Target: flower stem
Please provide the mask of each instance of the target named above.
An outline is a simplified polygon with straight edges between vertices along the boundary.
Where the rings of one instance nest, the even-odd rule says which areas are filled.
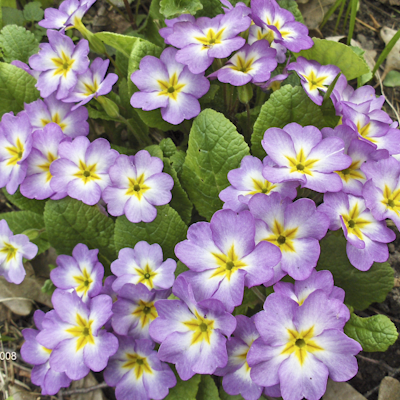
[[[266,299],[266,296],[262,293],[261,292],[257,287],[252,287],[251,289],[256,296],[257,296],[259,300],[261,300],[262,303],[264,303]]]
[[[125,6],[130,22],[133,29],[134,30],[136,30],[137,29],[134,17],[129,3],[128,4],[128,0],[123,0]]]

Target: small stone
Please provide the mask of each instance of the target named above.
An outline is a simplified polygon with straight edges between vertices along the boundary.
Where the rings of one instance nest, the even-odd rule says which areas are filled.
[[[338,399],[347,400],[368,400],[357,391],[349,384],[345,382],[335,382],[328,379],[327,389],[325,394],[322,399],[325,400],[340,400]]]
[[[379,390],[379,393],[378,400],[400,400],[400,382],[396,379],[392,377],[386,376],[381,382]]]

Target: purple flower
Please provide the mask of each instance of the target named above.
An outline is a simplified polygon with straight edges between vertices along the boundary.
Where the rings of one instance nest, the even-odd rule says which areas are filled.
[[[76,292],[68,292],[56,289],[52,297],[54,309],[47,314],[42,323],[43,329],[37,336],[37,341],[43,346],[52,350],[49,361],[52,369],[57,372],[65,372],[68,377],[73,380],[79,380],[86,376],[91,369],[97,373],[106,367],[109,357],[115,354],[118,348],[118,340],[114,335],[101,329],[112,314],[112,299],[106,295],[99,295],[91,299],[87,306]]]
[[[261,41],[262,40],[268,42],[271,48],[276,50],[276,59],[278,63],[283,63],[286,59],[286,52],[287,50],[285,46],[274,41],[270,42],[268,39],[271,35],[269,34],[270,30],[269,27],[265,29],[254,24],[249,27],[248,45],[251,45],[257,41]]]
[[[11,62],[11,65],[13,65],[23,70],[32,76],[37,80],[41,72],[39,71],[32,70],[27,64],[23,62],[18,60],[15,60]]]
[[[40,310],[36,310],[34,314],[34,320],[36,327],[40,330],[30,329],[23,329],[22,331],[25,341],[21,348],[21,355],[24,361],[34,365],[31,374],[31,379],[32,383],[42,388],[42,395],[55,395],[59,391],[61,387],[67,387],[71,384],[71,379],[67,377],[64,372],[56,372],[50,367],[49,360],[52,350],[41,345],[37,342],[36,337],[43,328],[42,326],[42,322],[45,316],[44,312]]]
[[[38,129],[43,129],[48,124],[52,122],[56,123],[61,129],[64,134],[69,137],[74,138],[78,136],[87,136],[89,132],[89,125],[87,121],[88,117],[88,110],[84,107],[80,107],[73,111],[71,110],[73,105],[67,104],[62,101],[56,99],[55,94],[52,94],[43,100],[38,100],[29,104],[25,104],[24,111],[27,115],[34,131]]]
[[[365,185],[363,191],[363,195],[366,205],[370,210],[374,218],[380,222],[388,218],[392,219],[396,225],[400,230],[400,163],[392,157],[389,158],[381,160],[377,162],[371,161],[366,162],[361,168],[368,180]]]
[[[157,244],[151,245],[144,241],[140,241],[135,245],[134,249],[128,248],[120,249],[118,259],[111,263],[111,271],[118,277],[113,284],[113,289],[117,292],[121,289],[124,284],[129,283],[135,284],[143,283],[149,290],[153,289],[158,290],[171,288],[175,279],[174,272],[176,268],[176,261],[170,258],[163,262],[163,255],[161,246]]]
[[[137,223],[142,221],[147,222],[151,222],[156,218],[157,212],[156,206],[165,205],[171,201],[171,190],[174,183],[172,177],[167,174],[162,172],[164,165],[162,160],[156,157],[151,157],[149,153],[145,150],[141,150],[134,156],[119,155],[109,170],[111,182],[107,188],[103,191],[103,199],[107,204],[107,208],[109,213],[114,216],[120,216],[124,214],[130,222]]]
[[[128,283],[118,290],[118,299],[114,304],[112,309],[113,313],[112,321],[112,326],[115,332],[121,335],[128,335],[138,339],[150,339],[149,332],[149,325],[158,315],[154,303],[160,299],[167,299],[171,293],[171,289],[163,290],[150,290],[142,284],[135,285]]]
[[[247,362],[247,354],[252,344],[260,336],[254,324],[254,315],[251,319],[243,315],[236,316],[237,326],[232,337],[229,338],[227,343],[228,359],[228,363],[226,367],[217,369],[215,375],[223,376],[222,385],[226,393],[230,394],[231,396],[240,395],[246,400],[257,400],[260,398],[263,388],[252,381],[250,374],[251,369]]]
[[[387,227],[384,221],[380,222],[376,221],[372,214],[366,207],[364,199],[340,192],[338,193],[326,193],[324,196],[324,203],[317,208],[330,217],[330,230],[336,230],[342,228],[347,241],[346,251],[351,264],[361,271],[366,271],[372,266],[373,262],[383,262],[387,261],[389,254],[386,243],[392,242],[395,238],[395,233]]]
[[[198,300],[211,299],[219,299],[225,306],[228,312],[232,312],[235,306],[240,305],[243,299],[244,286],[250,287],[262,284],[273,277],[272,267],[278,264],[281,257],[279,249],[270,243],[263,241],[255,245],[255,229],[256,223],[249,211],[243,211],[238,214],[230,210],[219,210],[213,216],[210,223],[204,222],[199,222],[190,226],[187,235],[188,239],[177,244],[175,248],[175,255],[191,270],[183,274],[191,285]]]
[[[318,105],[322,105],[323,97],[319,91],[326,92],[329,86],[340,72],[339,68],[333,65],[322,65],[313,60],[308,60],[300,56],[297,61],[290,64],[287,69],[290,70],[294,70],[300,77],[302,86],[311,100]]]
[[[376,160],[381,158],[385,158],[389,157],[389,153],[385,150],[377,151],[374,146],[369,143],[359,140],[356,131],[345,125],[338,125],[335,129],[327,128],[323,128],[321,132],[324,139],[330,137],[338,137],[342,139],[345,146],[344,153],[351,157],[352,161],[351,165],[346,169],[339,171],[335,171],[340,177],[342,179],[343,187],[342,192],[362,197],[362,192],[363,186],[366,181],[365,174],[361,171],[361,167],[368,159],[372,159]]]
[[[34,70],[41,71],[36,86],[40,92],[40,95],[44,98],[55,92],[57,100],[67,97],[70,91],[76,84],[78,75],[83,73],[87,70],[89,63],[88,55],[89,51],[88,41],[84,39],[80,40],[76,46],[70,38],[62,33],[56,31],[48,30],[47,32],[49,43],[42,43],[39,45],[40,49],[39,53],[30,57],[29,64]]]
[[[174,56],[178,53],[176,49],[169,47],[164,50],[159,59],[152,56],[144,56],[140,62],[140,69],[131,75],[132,82],[137,86],[140,91],[133,94],[130,102],[132,107],[141,108],[146,111],[161,108],[161,114],[164,120],[172,124],[177,125],[186,119],[190,119],[196,116],[200,113],[200,105],[197,99],[201,97],[208,92],[210,85],[209,81],[201,74],[195,75],[189,71],[188,67],[176,61]]]
[[[25,161],[31,152],[32,144],[32,129],[27,116],[22,113],[16,116],[11,113],[3,114],[0,124],[0,188],[6,187],[8,193],[14,194],[19,186],[25,178],[28,166]]]
[[[118,79],[117,75],[113,73],[108,74],[106,78],[104,79],[106,73],[109,65],[110,60],[103,60],[100,58],[96,58],[91,64],[88,70],[78,76],[78,81],[67,97],[63,99],[63,102],[80,102],[73,106],[71,110],[73,111],[80,106],[89,102],[92,98],[108,94],[112,89],[112,87]]]
[[[41,130],[36,130],[32,135],[32,140],[33,146],[31,152],[26,160],[27,168],[26,176],[20,187],[21,194],[28,198],[42,200],[50,197],[55,200],[60,199],[66,196],[66,192],[55,193],[50,184],[52,177],[50,170],[50,166],[58,157],[58,150],[59,144],[65,140],[70,140],[62,132],[60,127],[54,123],[50,123]]]
[[[242,159],[240,168],[229,171],[228,176],[228,180],[232,184],[220,192],[219,196],[221,200],[225,202],[223,208],[232,210],[238,212],[248,209],[247,205],[252,196],[258,193],[263,193],[268,195],[274,192],[280,193],[283,198],[288,197],[293,200],[297,195],[296,187],[298,186],[298,182],[294,181],[274,184],[264,179],[262,173],[263,165],[275,166],[269,157],[265,157],[262,162],[256,157],[250,156],[246,156]]]
[[[54,161],[50,167],[50,172],[53,176],[50,184],[52,189],[56,192],[66,191],[70,197],[80,200],[89,205],[94,205],[100,200],[102,192],[106,186],[110,185],[111,183],[108,173],[110,167],[118,156],[118,152],[110,148],[110,144],[106,139],[98,138],[91,143],[86,137],[77,137],[71,142],[62,142],[59,146],[59,154],[60,158]]]
[[[174,46],[180,49],[176,54],[176,60],[181,63],[187,65],[190,71],[194,74],[198,74],[204,72],[212,63],[215,58],[224,58],[229,56],[232,52],[241,48],[245,43],[245,39],[236,35],[248,29],[251,23],[251,19],[246,14],[243,7],[236,7],[225,14],[220,14],[213,18],[202,17],[197,19],[195,23],[189,21],[176,23],[173,27],[173,34],[168,36],[168,41]]]
[[[280,7],[275,0],[253,0],[251,3],[252,14],[255,24],[269,31],[266,39],[271,43],[274,41],[284,46],[292,52],[298,52],[301,50],[308,49],[313,46],[313,42],[308,35],[308,30],[306,26],[296,21],[292,13]]]
[[[264,281],[266,285],[274,283],[281,279],[286,273],[296,280],[303,280],[309,277],[316,265],[320,254],[319,242],[326,234],[329,224],[329,218],[321,212],[317,211],[315,204],[311,199],[300,199],[292,203],[289,198],[282,199],[278,193],[273,193],[269,196],[255,195],[249,202],[249,208],[256,221],[256,243],[268,242],[278,247],[282,254],[280,266],[276,268],[274,280],[270,282]]]
[[[58,9],[52,8],[46,8],[44,14],[45,18],[37,23],[38,25],[44,28],[49,29],[54,29],[58,30],[63,29],[67,27],[72,26],[70,19],[71,15],[79,8],[80,4],[80,0],[64,0],[60,5]]]
[[[343,327],[351,315],[342,301],[327,296],[322,290],[316,290],[308,296],[301,306],[295,301],[279,293],[274,293],[268,296],[264,304],[264,310],[255,315],[255,321],[256,327],[261,337],[254,342],[249,351],[247,358],[251,370],[250,374],[253,381],[257,384],[269,388],[280,384],[281,396],[286,400],[298,400],[304,397],[310,400],[320,399],[325,392],[328,376],[335,381],[347,381],[357,374],[357,359],[353,356],[362,350],[359,343],[347,337],[343,332]]]
[[[270,78],[271,72],[277,67],[276,50],[272,49],[266,41],[258,41],[250,45],[246,44],[220,69],[210,75],[209,78],[218,78],[219,82],[229,83],[234,86],[241,86],[250,82],[255,83],[264,82]]]
[[[50,277],[55,286],[63,290],[74,289],[79,296],[86,303],[92,298],[96,296],[100,293],[102,286],[102,282],[104,275],[104,267],[98,260],[98,250],[89,250],[86,244],[78,243],[73,250],[72,256],[62,255],[58,256],[56,261],[57,267],[50,272]]]
[[[270,90],[272,89],[274,91],[278,90],[281,86],[282,81],[286,80],[288,78],[289,74],[288,70],[287,69],[290,64],[290,54],[285,65],[283,69],[281,74],[279,74],[275,75],[265,82],[261,84],[257,84],[262,90],[267,91],[265,90]]]
[[[114,275],[110,275],[104,280],[104,284],[100,290],[100,294],[105,294],[111,297],[114,304],[117,299],[117,295],[116,292],[112,289],[112,285],[114,282],[116,278]],[[111,316],[108,321],[104,324],[104,329],[112,333]]]
[[[345,294],[344,290],[338,287],[334,286],[334,282],[333,277],[330,271],[319,271],[313,270],[310,276],[306,279],[301,281],[297,280],[293,284],[288,282],[279,282],[274,285],[274,292],[287,297],[297,302],[301,306],[310,294],[317,290],[321,290],[331,299],[336,299],[343,302],[345,298]],[[346,315],[347,311],[345,311]]]
[[[36,256],[38,248],[35,244],[31,243],[26,235],[22,234],[13,235],[12,231],[9,228],[6,220],[2,219],[0,222],[0,276],[4,276],[7,281],[16,284],[20,284],[23,280],[26,274],[23,264],[23,257],[29,260]]]
[[[166,22],[167,27],[159,29],[159,33],[161,37],[163,37],[166,44],[168,45],[172,44],[168,41],[168,37],[173,33],[173,26],[178,22],[184,22],[188,21],[192,23],[195,23],[195,17],[189,14],[183,14],[179,16],[179,17],[171,19],[165,19],[165,24]]]
[[[301,182],[301,187],[305,187],[321,193],[329,192],[336,192],[341,190],[343,186],[342,182],[338,175],[333,172],[336,170],[342,170],[347,168],[351,165],[352,159],[348,156],[343,154],[344,146],[343,140],[337,137],[332,137],[323,139],[320,131],[313,126],[302,127],[296,123],[290,123],[282,129],[276,128],[270,128],[265,132],[262,145],[270,158],[276,163],[278,167],[264,166],[263,173],[264,178],[275,183],[297,180]]]
[[[159,316],[151,323],[149,331],[151,336],[156,342],[161,343],[158,354],[159,360],[174,363],[181,379],[188,380],[195,374],[213,374],[217,367],[226,367],[228,359],[226,347],[226,336],[230,336],[236,327],[236,320],[232,315],[226,312],[222,303],[214,299],[209,299],[197,302],[193,294],[193,290],[181,274],[174,283],[173,293],[182,300],[158,300],[155,305]]]
[[[157,356],[157,351],[154,350],[154,343],[149,340],[135,340],[130,337],[126,337],[118,336],[119,346],[118,352],[114,356],[110,358],[108,365],[104,373],[104,378],[109,386],[116,386],[115,395],[118,400],[142,400],[153,399],[157,400],[165,398],[169,391],[168,389],[176,385],[176,379],[174,374],[168,365],[160,361]]]
[[[241,7],[241,11],[245,14],[243,15],[248,15],[251,13],[251,9],[248,7],[247,7],[245,3],[241,2],[237,2],[233,8],[233,5],[227,0],[220,0],[222,4],[222,8],[224,12],[225,13],[226,13],[237,7]]]

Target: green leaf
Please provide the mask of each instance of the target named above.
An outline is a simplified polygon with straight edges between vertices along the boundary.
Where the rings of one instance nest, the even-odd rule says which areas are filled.
[[[139,38],[130,36],[110,32],[99,32],[94,35],[97,37],[104,43],[114,48],[120,52],[129,59],[133,47]]]
[[[39,44],[34,34],[22,27],[15,25],[7,25],[0,31],[0,47],[3,52],[3,57],[6,62],[10,62],[14,60],[19,60],[25,63],[28,63],[29,57],[39,51]]]
[[[333,274],[334,280],[336,285],[344,289],[346,293],[345,302],[348,305],[353,307],[357,310],[362,310],[366,308],[373,302],[383,302],[393,287],[394,281],[394,272],[388,263],[374,263],[368,271],[360,271],[350,264],[346,252],[346,239],[342,236],[338,237],[333,233],[320,241],[321,253],[317,267],[318,270],[328,270]]]
[[[12,337],[4,335],[1,335],[0,337],[0,341],[3,342],[15,341],[16,339]],[[9,397],[8,397],[7,400],[11,398]]]
[[[304,24],[304,20],[302,15],[298,7],[298,5],[296,1],[292,0],[280,0],[279,2],[279,6],[291,12],[294,16],[296,21],[300,22]]]
[[[201,375],[196,374],[190,379],[186,381],[182,381],[176,373],[175,373],[177,380],[177,384],[173,388],[169,389],[169,395],[163,400],[196,400],[196,396],[201,378]]]
[[[187,153],[181,150],[178,150],[175,154],[170,157],[170,162],[171,164],[174,168],[177,173],[179,178],[181,179],[181,174],[183,165],[185,160],[186,154]]]
[[[222,13],[222,5],[220,1],[218,0],[201,0],[201,2],[203,6],[203,8],[199,10],[196,14],[196,18],[204,16],[207,17],[212,18]],[[235,1],[230,2],[233,4],[234,2]]]
[[[42,292],[46,294],[52,295],[56,288],[56,287],[51,280],[52,279],[47,279],[41,289]]]
[[[373,69],[372,74],[374,75],[379,68],[380,66],[387,57],[400,38],[400,28],[387,44],[382,52],[378,58],[378,59]]]
[[[14,211],[0,214],[0,219],[6,220],[11,231],[15,234],[21,234],[25,231],[29,229],[33,229],[42,230],[45,228],[45,225],[43,217],[37,214],[30,211]],[[50,246],[48,239],[48,232],[44,232],[39,236],[35,239],[31,241],[38,246],[38,254],[39,254],[47,250]]]
[[[257,305],[260,301],[255,293],[251,289],[247,288],[244,289],[244,294],[242,304],[234,309],[233,315],[237,315],[241,314],[246,315],[249,308],[252,309]],[[265,290],[261,286],[257,288],[261,291]]]
[[[15,66],[6,63],[0,62],[0,117],[5,113],[12,111],[16,113],[24,109],[24,103],[31,103],[39,98],[39,92],[35,87],[36,79],[23,70]]]
[[[16,0],[1,0],[1,3],[0,3],[2,7],[7,7],[16,9],[17,7]]]
[[[201,380],[196,398],[196,400],[220,400],[218,392],[218,389],[211,375],[201,375]]]
[[[175,271],[175,278],[180,275],[180,274],[189,270],[189,268],[184,264],[180,261],[177,262],[177,267]]]
[[[341,72],[346,76],[347,80],[352,80],[371,71],[363,57],[358,55],[348,46],[339,42],[336,42],[324,39],[313,38],[314,46],[310,49],[301,51],[295,54],[295,57],[302,56],[309,60],[314,60],[323,65],[327,65],[330,64],[335,65],[340,68]]]
[[[400,85],[400,73],[399,71],[391,70],[387,75],[383,83],[385,87],[399,87]]]
[[[389,346],[393,345],[398,338],[398,333],[395,325],[386,315],[376,315],[365,318],[360,317],[353,313],[352,312],[350,319],[344,327],[344,331],[346,335],[360,343],[364,351],[369,352],[383,352],[387,350]]]
[[[243,397],[240,395],[232,395],[234,396],[227,394],[224,390],[222,386],[221,386],[219,390],[219,395],[221,400],[243,400]]]
[[[15,194],[11,195],[7,192],[5,188],[1,189],[8,201],[16,206],[22,210],[27,210],[42,215],[44,211],[46,200],[41,200],[29,199],[23,196],[18,189]]]
[[[160,12],[167,18],[171,18],[176,17],[182,14],[190,14],[194,15],[197,11],[202,9],[203,7],[199,0],[160,0]]]
[[[88,105],[87,107],[89,115],[89,118],[96,119],[101,119],[109,121],[112,121],[121,122],[121,120],[117,118],[111,117],[104,111],[102,110],[98,110]]]
[[[171,138],[165,138],[167,139],[162,139],[159,145],[163,153],[164,157],[166,157],[168,158],[172,156],[176,153],[177,150],[175,145]]]
[[[23,26],[25,22],[24,16],[22,11],[14,8],[6,7],[2,7],[2,9],[3,25],[7,25],[14,24],[19,26]]]
[[[242,136],[236,130],[235,126],[222,114],[210,109],[206,109],[199,114],[194,121],[190,133],[187,154],[182,171],[181,182],[200,215],[210,220],[214,212],[222,208],[222,201],[218,198],[219,193],[229,185],[227,174],[230,170],[238,168],[243,157],[249,154],[249,149]]]
[[[290,123],[295,122],[303,126],[313,125],[320,129],[327,126],[332,127],[336,125],[338,119],[336,116],[336,123],[332,125],[332,121],[324,119],[323,109],[311,101],[301,86],[294,87],[290,85],[285,85],[271,95],[268,101],[263,104],[259,115],[254,125],[253,132],[251,139],[252,147],[252,154],[260,158],[264,158],[266,154],[261,144],[265,131],[272,127],[282,128]]]
[[[25,5],[24,8],[23,13],[25,20],[30,21],[38,21],[42,20],[44,16],[44,12],[41,7],[41,3],[37,1],[33,1],[35,2],[30,2]]]
[[[78,243],[84,243],[91,249],[99,249],[99,261],[105,266],[109,266],[116,258],[116,254],[114,244],[114,223],[112,219],[103,214],[97,206],[90,206],[71,198],[67,197],[58,201],[50,200],[46,203],[44,214],[44,219],[49,239],[51,244],[56,250],[58,254],[64,254],[71,255],[74,248]]]
[[[168,205],[157,207],[157,215],[154,221],[147,223],[142,222],[138,223],[132,223],[124,216],[118,217],[115,226],[115,247],[117,252],[123,248],[128,247],[133,248],[139,241],[144,240],[151,244],[158,243],[163,249],[164,258],[176,258],[174,252],[174,248],[177,243],[186,239],[186,235],[187,227],[182,220],[177,212],[173,208]]]

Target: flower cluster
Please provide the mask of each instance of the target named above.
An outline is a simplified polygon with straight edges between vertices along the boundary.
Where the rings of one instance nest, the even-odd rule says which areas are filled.
[[[234,8],[228,1],[223,1],[225,12],[213,18],[203,17],[196,19],[190,15],[182,15],[177,18],[166,21],[167,27],[159,30],[166,44],[175,46],[166,48],[159,59],[153,56],[146,56],[141,59],[139,70],[132,73],[131,80],[140,90],[132,95],[131,106],[147,111],[161,108],[162,119],[176,125],[199,114],[200,106],[198,99],[208,92],[211,83],[204,76],[210,66],[214,65],[214,72],[208,75],[208,79],[217,79],[221,82],[240,87],[250,83],[267,87],[272,83],[271,74],[279,63],[285,62],[287,50],[295,52],[312,47],[313,43],[309,37],[307,28],[303,24],[296,22],[293,15],[279,6],[275,0],[252,0],[251,9],[239,2]],[[223,65],[222,60],[230,56],[235,51],[237,52]],[[248,36],[247,42],[242,36]]]

